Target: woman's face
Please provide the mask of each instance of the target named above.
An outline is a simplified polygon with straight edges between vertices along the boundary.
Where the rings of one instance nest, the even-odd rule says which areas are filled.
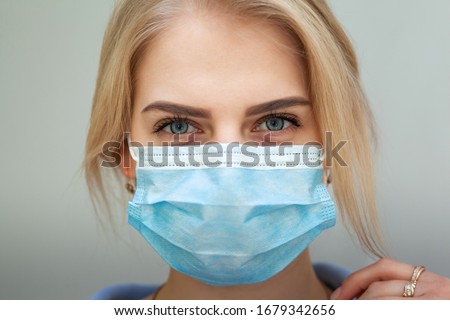
[[[233,142],[241,143],[270,141],[278,143],[287,142],[302,144],[313,141],[320,142],[320,135],[309,101],[305,68],[295,54],[290,39],[277,28],[268,24],[250,20],[244,21],[224,15],[197,14],[180,17],[162,34],[154,40],[142,59],[137,70],[131,130],[132,140],[146,144],[150,142],[156,145],[172,141],[178,144],[188,144],[194,140],[201,143],[214,142],[224,143]]]

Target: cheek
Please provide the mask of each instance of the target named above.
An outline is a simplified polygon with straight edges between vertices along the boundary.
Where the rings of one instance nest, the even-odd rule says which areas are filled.
[[[302,135],[298,132],[303,128],[292,125],[284,130],[276,131],[259,131],[251,133],[251,140],[259,142],[275,142],[279,143],[286,142],[290,142],[296,145],[295,139],[297,135]]]

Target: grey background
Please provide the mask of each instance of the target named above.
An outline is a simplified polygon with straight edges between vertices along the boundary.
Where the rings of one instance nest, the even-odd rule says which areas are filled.
[[[97,224],[80,171],[101,42],[106,23],[113,6],[113,0],[80,1],[68,0],[0,0],[0,139],[2,150],[0,170],[0,299],[83,299],[101,288],[114,283],[161,283],[167,272],[166,266],[126,222],[125,212],[118,209],[112,214],[123,219],[117,235],[101,231]],[[360,58],[363,80],[377,119],[380,135],[377,172],[377,183],[380,214],[387,241],[395,258],[413,264],[424,264],[432,271],[450,277],[450,194],[449,190],[450,136],[450,1],[384,0],[372,1],[350,0],[331,0],[332,7],[350,35]],[[313,259],[337,263],[352,269],[357,269],[371,263],[340,224],[322,235],[312,246]]]

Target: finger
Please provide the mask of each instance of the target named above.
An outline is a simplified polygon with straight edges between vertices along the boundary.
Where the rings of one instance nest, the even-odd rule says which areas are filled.
[[[414,267],[408,264],[398,262],[383,258],[377,262],[366,267],[348,276],[343,282],[340,288],[337,289],[332,296],[333,299],[345,300],[360,296],[365,291],[366,291],[370,284],[377,281],[398,280],[402,280],[409,281],[413,272]]]
[[[396,297],[398,299],[404,299],[403,294],[405,286],[408,282],[403,280],[391,280],[387,281],[378,281],[371,283],[365,291],[359,298],[361,300],[366,300],[383,299],[392,297]],[[415,288],[415,292],[414,297],[419,297],[425,294],[425,289],[428,284],[422,283],[423,284],[417,283]],[[409,296],[408,299],[412,299]]]
[[[371,300],[407,300],[412,298],[399,297],[395,296],[383,296],[385,297],[381,297],[370,299]]]
[[[370,299],[373,300],[412,300],[410,299],[419,300],[424,300],[437,299],[435,298],[427,298],[427,297],[423,295],[421,296],[414,296],[413,298],[411,297],[406,297],[400,296],[402,297],[392,296],[386,296]]]
[[[391,280],[387,281],[376,281],[370,284],[366,290],[360,295],[359,300],[368,300],[377,299],[390,296],[402,297],[404,287],[406,282],[402,280]]]

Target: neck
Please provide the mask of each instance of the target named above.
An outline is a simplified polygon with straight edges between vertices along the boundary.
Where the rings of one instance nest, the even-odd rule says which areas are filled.
[[[291,264],[282,271],[273,277],[261,283],[236,286],[217,287],[208,285],[196,279],[190,277],[171,269],[168,280],[158,293],[156,298],[167,300],[224,300],[235,299],[256,300],[260,299],[267,300],[303,300],[328,299],[331,292],[328,288],[319,281],[313,269],[308,250],[305,250],[302,254],[297,257]],[[156,297],[150,296],[151,299]]]

